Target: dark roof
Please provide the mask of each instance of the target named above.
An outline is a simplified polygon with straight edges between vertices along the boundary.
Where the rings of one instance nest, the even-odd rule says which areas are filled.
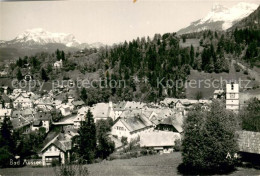
[[[41,127],[41,121],[40,120],[36,120],[33,122],[33,126],[39,127],[40,125]]]
[[[50,113],[46,112],[39,112],[35,114],[35,118],[39,120],[51,120],[52,116]]]

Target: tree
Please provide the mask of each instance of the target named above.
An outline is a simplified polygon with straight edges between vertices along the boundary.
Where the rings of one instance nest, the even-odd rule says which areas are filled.
[[[63,50],[61,52],[61,56],[59,57],[63,60],[61,61],[65,61],[65,54]]]
[[[83,87],[80,94],[80,97],[85,103],[87,99],[88,98],[86,88]]]
[[[10,119],[6,117],[4,117],[4,119],[2,123],[2,125],[0,129],[0,167],[4,167],[8,166],[8,163],[10,163],[10,159],[13,158],[15,150],[15,143],[14,143],[11,131],[12,131],[12,125]]]
[[[23,76],[20,69],[18,69],[17,76],[18,81],[21,81],[23,78]]]
[[[81,121],[81,125],[79,130],[78,131],[79,135],[78,146],[79,146],[78,151],[80,157],[81,155],[83,159],[88,161],[86,162],[88,163],[92,163],[95,157],[96,147],[96,129],[93,117],[93,115],[90,110],[91,109],[88,109],[85,121]]]
[[[236,158],[232,157],[230,158],[226,156],[229,154],[233,157],[238,151],[238,147],[236,141],[236,137],[235,132],[238,127],[238,121],[235,115],[231,112],[225,109],[224,103],[217,101],[213,101],[210,107],[211,111],[202,110],[200,105],[195,106],[193,110],[188,113],[188,116],[183,125],[184,129],[184,137],[182,145],[183,149],[182,155],[183,157],[183,163],[180,168],[188,170],[193,171],[193,174],[212,173],[224,173],[233,169],[236,162]]]
[[[41,76],[42,80],[46,81],[45,82],[49,80],[49,78],[44,68],[42,68],[41,72]]]
[[[246,107],[239,112],[239,117],[241,118],[242,122],[242,129],[244,130],[251,131],[260,132],[260,100],[256,98],[251,98],[247,103],[247,107]]]
[[[196,96],[196,100],[198,100],[202,99],[203,95],[204,94],[200,91],[198,91],[195,96]]]
[[[112,125],[110,121],[113,119],[109,118],[106,120],[98,120],[96,124],[97,135],[98,146],[97,157],[99,157],[103,159],[107,158],[114,150],[115,149],[115,145],[114,142],[111,141],[108,135],[108,132],[110,132]]]
[[[190,54],[190,65],[193,66],[194,62],[194,49],[193,45],[191,45]]]

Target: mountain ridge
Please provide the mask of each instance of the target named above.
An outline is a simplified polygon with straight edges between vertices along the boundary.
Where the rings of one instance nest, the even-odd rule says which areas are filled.
[[[214,5],[211,10],[205,17],[200,19],[193,22],[188,26],[179,30],[177,33],[181,35],[182,34],[190,33],[195,32],[199,32],[203,30],[226,30],[228,29],[236,23],[248,16],[257,9],[258,5],[257,4],[241,2],[230,8],[227,8],[222,5],[218,4]]]

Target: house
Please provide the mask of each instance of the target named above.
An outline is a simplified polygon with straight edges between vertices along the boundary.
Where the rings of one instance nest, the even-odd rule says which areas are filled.
[[[71,102],[73,106],[74,104],[75,108],[79,109],[80,108],[86,104],[81,100],[75,100]]]
[[[170,153],[174,151],[175,141],[177,140],[181,140],[181,136],[179,133],[162,131],[152,131],[154,132],[144,133],[140,134],[140,147],[148,149],[152,149],[160,153]]]
[[[63,132],[59,134],[46,144],[41,151],[42,156],[42,160],[43,166],[46,166],[51,165],[52,161],[56,160],[60,162],[61,164],[65,164],[66,162],[70,162],[70,158],[72,145],[72,137],[73,137],[78,134],[76,133],[72,133],[69,131],[67,132]]]
[[[21,94],[17,96],[13,103],[13,107],[17,109],[22,108],[31,108],[33,107],[33,103],[31,98],[29,97],[31,96],[26,93],[19,93]]]
[[[11,95],[9,95],[9,98],[13,100],[14,100],[24,91],[21,89],[14,89]]]
[[[18,130],[22,133],[25,134],[29,133],[31,129],[30,130],[31,123],[32,125],[33,119],[31,118],[26,118],[21,115],[19,115],[18,118],[12,118],[11,121],[12,125],[14,130]]]
[[[139,116],[134,116],[126,118],[123,118],[119,117],[114,123],[111,130],[111,135],[116,136],[119,138],[126,137],[127,137],[128,142],[129,142],[134,139],[138,138],[140,134],[144,132],[148,132],[153,130],[153,126],[152,122],[150,122],[148,118],[143,115],[137,115]]]
[[[184,116],[180,114],[176,113],[174,116],[170,117],[167,118],[158,123],[155,128],[156,130],[165,131],[170,131],[179,133],[183,132],[182,123],[183,125],[183,120]]]
[[[236,84],[232,82],[231,84],[227,84],[226,87],[226,109],[238,112],[239,108],[239,84]]]
[[[116,120],[121,114],[125,109],[126,102],[122,101],[124,102],[120,102],[116,104],[112,104],[112,102],[108,103],[110,104],[111,110],[110,115],[113,120]]]
[[[37,99],[34,103],[36,109],[38,109],[40,111],[48,112],[54,109],[54,106],[55,104],[52,98],[50,97],[44,97]]]
[[[39,130],[40,127],[44,127],[46,129],[46,133],[48,133],[51,125],[51,121],[52,117],[51,113],[45,112],[37,112],[35,115],[34,119],[35,119],[33,124],[32,127],[32,131]]]
[[[106,120],[109,116],[110,112],[110,108],[108,103],[99,103],[95,104],[92,108],[91,106],[90,110],[92,112],[95,123],[98,120],[102,120],[100,119]]]
[[[4,92],[1,97],[3,102],[4,107],[1,108],[11,108],[11,100]]]
[[[12,113],[12,109],[0,109],[0,121],[2,122],[3,121],[5,117],[11,118]]]
[[[61,104],[59,108],[61,112],[64,117],[67,116],[71,115],[72,113],[73,107],[69,106],[71,105],[65,104]]]
[[[224,96],[224,90],[222,89],[217,89],[219,90],[214,90],[213,97],[213,99],[222,99]]]
[[[8,72],[4,70],[2,71],[0,71],[0,77],[7,77],[8,76]]]
[[[63,67],[63,65],[62,60],[58,60],[60,61],[56,61],[53,65],[54,69],[59,69]]]

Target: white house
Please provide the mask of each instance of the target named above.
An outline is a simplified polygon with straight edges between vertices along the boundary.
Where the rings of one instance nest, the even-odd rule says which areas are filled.
[[[59,108],[63,116],[68,116],[72,114],[72,111],[74,107],[73,105],[65,104],[61,104]]]
[[[34,117],[34,122],[32,126],[32,131],[39,130],[40,127],[44,127],[46,129],[46,133],[48,133],[50,128],[51,122],[52,117],[50,113],[44,112],[37,112]]]
[[[33,103],[29,95],[25,93],[21,93],[14,101],[13,103],[13,107],[17,109],[20,108],[31,108],[33,107]]]
[[[12,113],[12,109],[0,109],[0,121],[3,121],[5,117],[11,118]]]
[[[72,141],[71,140],[74,135],[71,133],[62,133],[58,135],[53,139],[45,145],[41,151],[42,155],[42,160],[43,166],[50,165],[51,165],[52,161],[55,160],[59,161],[61,164],[65,164],[66,162],[70,162],[70,158],[72,145]]]
[[[55,69],[59,69],[63,67],[63,64],[61,59],[60,61],[56,61],[53,66],[54,66]]]
[[[138,138],[141,133],[145,132],[149,132],[153,130],[154,128],[153,124],[149,121],[148,117],[147,119],[144,115],[137,115],[139,116],[134,116],[126,118],[120,118],[120,117],[117,119],[112,127],[111,131],[111,135],[116,136],[119,138],[126,137],[129,142],[134,139]]]
[[[227,84],[226,87],[226,109],[228,109],[234,111],[238,111],[239,109],[239,84],[236,84],[232,82],[231,84]]]

